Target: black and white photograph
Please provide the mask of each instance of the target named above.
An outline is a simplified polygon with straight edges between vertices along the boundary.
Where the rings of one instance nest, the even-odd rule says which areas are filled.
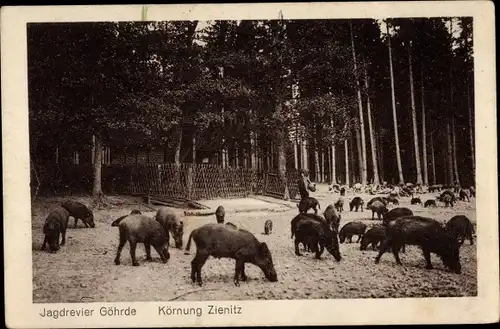
[[[478,14],[435,15],[427,4],[427,15],[401,15],[377,13],[370,17],[345,16],[318,18],[295,17],[275,3],[271,15],[249,19],[220,19],[194,14],[187,19],[153,19],[154,6],[135,6],[136,18],[120,20],[33,20],[25,23],[25,102],[15,109],[3,105],[3,111],[24,111],[26,145],[18,145],[18,152],[28,153],[22,166],[27,174],[26,217],[6,220],[27,222],[23,249],[31,302],[38,305],[34,318],[56,320],[70,314],[51,304],[83,310],[94,303],[125,303],[122,308],[96,309],[97,316],[127,316],[127,302],[172,302],[162,317],[200,317],[201,311],[193,302],[229,302],[215,312],[224,315],[243,314],[237,301],[302,300],[389,300],[435,298],[442,300],[480,296],[478,261],[484,248],[492,248],[497,256],[481,269],[497,276],[492,286],[498,307],[498,201],[482,181],[496,180],[496,168],[482,163],[496,160],[496,140],[478,140],[479,130],[496,132],[496,122],[479,121],[496,115],[495,94],[478,99],[478,59],[481,55]],[[4,136],[4,159],[6,142],[15,153],[17,142]],[[162,315],[160,307],[151,314]],[[488,233],[481,226],[495,229]]]

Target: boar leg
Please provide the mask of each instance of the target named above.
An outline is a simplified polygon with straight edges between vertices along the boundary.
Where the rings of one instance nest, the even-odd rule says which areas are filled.
[[[76,216],[74,219],[74,228],[78,227],[77,226],[78,219]]]
[[[136,259],[136,250],[137,242],[134,240],[130,240],[129,243],[130,250],[130,254],[132,261],[133,266],[139,266],[139,264],[137,260]]]
[[[298,256],[302,256],[302,255],[299,250],[299,243],[300,243],[296,237],[294,242],[295,248],[295,254]]]
[[[47,235],[45,235],[44,240],[42,245],[41,250],[45,250],[46,246],[46,245],[48,241]]]
[[[357,239],[356,243],[359,243],[363,235],[361,234],[358,235],[358,241]]]
[[[401,248],[401,245],[397,243],[393,242],[392,245],[392,249],[396,262],[398,265],[402,265],[402,263],[399,256],[399,252]]]
[[[208,259],[209,255],[203,254],[202,254],[198,249],[194,258],[191,263],[191,269],[192,267],[191,276],[192,281],[194,284],[197,280],[199,286],[202,286],[201,271],[202,266],[203,266],[207,259]]]
[[[192,283],[194,283],[196,282],[197,264],[197,256],[194,257],[191,263],[191,277]]]
[[[61,246],[65,245],[66,241],[66,232],[64,229],[61,233],[62,237]]]
[[[197,266],[197,272],[196,270],[198,285],[201,286],[202,286],[201,270],[203,266],[207,260],[209,256],[208,254],[200,254],[198,259]]]
[[[321,253],[318,247],[318,243],[316,241],[312,243],[312,252],[316,253],[315,254],[315,258],[317,259],[321,259]]]
[[[115,263],[116,265],[120,265],[120,258],[121,252],[127,240],[126,241],[126,237],[124,233],[120,232],[120,240],[115,259]]]
[[[241,273],[240,271],[241,276],[241,280],[245,282],[247,281],[247,277],[245,273],[245,264],[244,261],[241,267]]]
[[[243,262],[241,259],[237,258],[235,264],[235,272],[233,281],[235,285],[236,286],[240,286],[239,281],[240,274],[241,272],[241,268],[244,263]]]
[[[150,244],[145,242],[144,244],[146,255],[146,260],[148,261],[152,261],[151,252],[151,246]],[[161,254],[160,255],[161,257]]]
[[[390,241],[386,240],[385,240],[383,241],[382,242],[379,250],[379,254],[378,254],[375,259],[375,263],[378,264],[382,255],[389,250],[390,246]]]
[[[422,248],[423,253],[426,263],[425,269],[433,269],[432,262],[431,264],[431,259],[430,250],[426,248]]]

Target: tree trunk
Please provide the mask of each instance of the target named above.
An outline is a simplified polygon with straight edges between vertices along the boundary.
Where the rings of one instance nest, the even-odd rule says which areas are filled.
[[[348,142],[347,138],[344,142],[345,156],[345,183],[348,187],[350,185],[349,174],[349,157],[348,146]]]
[[[431,154],[431,164],[433,181],[433,185],[437,184],[436,176],[435,159],[435,155],[433,137],[433,132],[431,132],[430,140]]]
[[[470,86],[471,85],[467,84],[467,101],[468,113],[469,133],[470,143],[471,153],[471,157],[473,173],[473,178],[475,182],[475,148],[474,146],[475,142],[474,138],[473,121],[473,111],[471,103],[471,99]]]
[[[454,108],[453,82],[452,65],[452,61],[450,60],[449,72],[450,92],[450,114],[452,123],[451,132],[451,142],[449,134],[447,137],[448,139],[448,149],[449,157],[451,157],[451,161],[448,162],[450,168],[448,170],[451,180],[450,184],[459,184],[458,170],[457,165],[456,155],[455,134],[455,126],[454,121],[455,117]],[[453,26],[453,22],[451,17],[450,20],[450,52],[453,52],[452,40]],[[448,133],[450,132],[449,129],[450,129],[449,124],[447,124]],[[455,180],[452,179],[455,178]]]
[[[330,154],[331,156],[331,182],[332,184],[336,184],[337,183],[336,170],[336,149],[335,145],[332,145]]]
[[[423,63],[421,66],[421,96],[422,118],[422,143],[423,151],[422,149],[423,157],[423,183],[426,187],[429,185],[428,172],[427,151],[426,130],[426,118],[425,101],[424,82],[423,67]]]
[[[320,180],[320,166],[319,157],[319,153],[317,145],[315,145],[314,148],[314,155],[315,169],[314,178],[316,182],[319,182]]]
[[[395,96],[394,79],[392,59],[392,53],[388,23],[387,21],[386,28],[387,30],[388,44],[390,67],[391,89],[392,102],[393,116],[393,121],[395,138],[396,156],[400,183],[404,183],[403,172],[400,153],[399,139],[398,134],[398,129],[397,114]]]
[[[453,167],[455,182],[457,184],[460,186],[459,172],[458,169],[457,161],[456,142],[455,122],[455,118],[452,118],[452,141],[453,161]]]
[[[452,146],[451,135],[450,124],[448,123],[446,124],[447,144],[447,167],[446,165],[447,173],[447,182],[449,185],[453,184],[453,150]]]
[[[179,127],[178,132],[178,137],[177,144],[175,149],[174,162],[176,165],[180,165],[180,156],[181,150],[182,138],[183,132],[182,127]]]
[[[255,169],[257,167],[256,164],[256,147],[254,133],[252,130],[250,133],[250,153],[249,164],[249,168]]]
[[[332,184],[336,184],[337,180],[336,173],[336,148],[334,143],[332,143],[331,148],[331,180]],[[333,120],[331,120],[331,125],[333,128]]]
[[[367,166],[366,145],[366,141],[364,123],[363,109],[362,104],[361,88],[358,76],[358,72],[356,56],[352,26],[351,21],[349,21],[350,27],[351,47],[354,66],[354,74],[356,82],[358,102],[359,112],[360,127],[359,129],[361,133],[360,139],[361,141],[361,150],[358,154],[360,162],[360,169],[361,183],[366,186],[367,182]]]
[[[414,143],[415,159],[417,175],[416,179],[416,183],[422,185],[422,177],[419,146],[418,139],[418,134],[417,121],[415,101],[414,92],[413,77],[412,64],[411,43],[411,39],[408,50],[409,67],[410,89],[412,121],[413,135]]]
[[[298,151],[298,143],[295,141],[293,145],[294,149],[294,169],[298,169],[299,164]]]
[[[378,185],[380,184],[377,160],[377,156],[376,145],[374,135],[372,122],[371,107],[369,91],[369,83],[367,70],[366,63],[363,56],[363,61],[365,77],[365,86],[367,97],[367,112],[368,120],[369,132],[371,151],[373,171],[373,184]]]
[[[302,149],[303,165],[303,169],[308,171],[309,167],[308,162],[307,142],[307,141],[305,138],[302,142],[302,146],[303,150]]]
[[[93,198],[99,198],[103,195],[101,183],[101,179],[102,157],[102,143],[101,136],[97,133],[94,138],[94,161],[93,166],[94,171],[93,192]]]
[[[362,158],[361,143],[361,137],[359,127],[358,127],[354,129],[356,130],[355,131],[355,132],[356,154],[354,151],[354,149],[351,153],[352,165],[353,170],[351,171],[352,173],[353,179],[353,183],[358,182],[359,182],[357,178],[357,177],[361,177],[362,165],[362,161],[361,156]],[[354,170],[355,167],[357,167],[357,171]],[[358,155],[356,157],[355,154]]]
[[[378,153],[378,163],[379,167],[380,181],[383,182],[385,181],[385,176],[384,165],[383,158],[384,160],[383,151],[383,147],[382,140],[379,135],[380,134],[376,134],[376,149]]]
[[[321,167],[321,182],[324,183],[326,179],[326,173],[325,154],[324,150],[322,147],[321,158],[322,159],[321,162],[322,166]]]
[[[194,132],[192,138],[192,163],[195,164],[196,162],[196,132]]]

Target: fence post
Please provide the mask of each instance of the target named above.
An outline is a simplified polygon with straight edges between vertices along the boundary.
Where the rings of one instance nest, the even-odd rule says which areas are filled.
[[[187,165],[188,169],[187,167],[187,194],[188,194],[187,198],[190,199],[191,199],[192,194],[193,176],[192,178],[193,172],[193,166],[191,165]]]
[[[162,168],[161,164],[159,164],[157,165],[158,171],[158,177],[157,186],[158,194],[163,194],[162,186],[161,181],[162,183]]]

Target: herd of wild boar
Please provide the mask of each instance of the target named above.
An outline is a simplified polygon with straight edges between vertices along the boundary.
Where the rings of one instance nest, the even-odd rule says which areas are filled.
[[[355,235],[360,245],[360,250],[366,250],[370,245],[373,250],[379,250],[374,262],[379,263],[381,257],[385,252],[392,251],[397,264],[401,265],[399,251],[405,252],[405,245],[415,245],[421,248],[428,269],[432,269],[430,253],[434,253],[441,259],[445,267],[460,275],[461,270],[459,250],[466,238],[473,244],[474,227],[466,216],[458,215],[443,224],[434,219],[415,215],[409,208],[399,207],[398,193],[390,193],[386,196],[376,196],[366,203],[358,195],[350,200],[345,197],[345,188],[340,188],[340,198],[324,209],[322,215],[317,213],[322,207],[314,197],[304,196],[297,205],[299,213],[291,220],[291,236],[294,241],[295,255],[302,256],[301,250],[314,253],[316,258],[320,260],[325,248],[337,262],[342,260],[339,243],[351,243]],[[188,256],[192,241],[196,246],[196,253],[191,263],[191,276],[192,282],[202,286],[201,269],[209,257],[234,259],[236,263],[233,283],[238,286],[240,280],[246,281],[245,264],[250,263],[260,268],[267,280],[274,282],[279,280],[274,268],[272,255],[266,243],[258,241],[254,234],[229,222],[225,222],[225,209],[220,205],[215,212],[216,222],[206,224],[193,230],[189,235],[185,251]],[[181,249],[183,245],[184,223],[172,210],[166,207],[160,207],[152,219],[136,210],[113,221],[111,225],[119,229],[119,242],[114,263],[119,266],[121,252],[125,244],[129,243],[130,254],[134,267],[139,265],[136,256],[136,247],[139,242],[144,245],[147,260],[151,261],[151,245],[155,250],[163,262],[167,263],[170,257],[169,249],[170,237],[172,237],[175,247]],[[42,250],[46,249],[47,243],[49,251],[53,253],[59,250],[59,240],[61,235],[61,247],[66,241],[66,232],[70,216],[74,218],[74,227],[80,219],[86,227],[95,228],[94,215],[84,204],[73,201],[67,201],[51,211],[45,221],[43,228],[44,238]],[[428,189],[441,193],[436,198],[427,200],[423,203],[424,207],[436,207],[436,200],[452,207],[457,200],[467,200],[476,194],[471,189],[455,191],[448,189]],[[365,208],[372,211],[372,219],[381,221],[370,227],[359,221],[351,221],[340,227],[341,215],[344,210],[344,203],[349,203],[349,211],[361,211]],[[272,234],[273,223],[270,219],[264,222],[264,234]],[[412,195],[411,204],[422,204],[422,200]],[[388,209],[389,204],[394,204],[394,208]]]

